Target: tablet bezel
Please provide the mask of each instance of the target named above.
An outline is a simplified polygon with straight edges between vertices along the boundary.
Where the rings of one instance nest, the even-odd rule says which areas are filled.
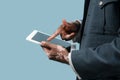
[[[30,33],[26,39],[27,40],[34,43],[39,44],[41,43],[37,41],[32,39],[36,34],[36,33],[40,31],[34,30],[33,29],[32,33]]]

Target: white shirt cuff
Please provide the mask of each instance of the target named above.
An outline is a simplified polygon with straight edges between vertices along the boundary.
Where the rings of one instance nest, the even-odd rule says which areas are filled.
[[[75,69],[73,63],[72,65],[71,53],[72,55],[71,51],[68,56],[69,61],[69,65],[70,65],[72,69],[75,73],[78,78],[78,79],[82,79],[81,78]]]

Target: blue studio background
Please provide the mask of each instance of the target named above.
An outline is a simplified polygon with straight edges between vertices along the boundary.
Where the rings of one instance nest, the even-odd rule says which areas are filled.
[[[0,80],[57,80],[75,80],[75,75],[70,66],[56,62],[52,61],[50,61],[44,53],[42,49],[39,45],[26,41],[25,39],[32,30],[36,29],[46,33],[51,34],[56,30],[61,23],[62,19],[64,19],[64,18],[69,21],[73,21],[77,19],[82,19],[84,0],[0,0]]]

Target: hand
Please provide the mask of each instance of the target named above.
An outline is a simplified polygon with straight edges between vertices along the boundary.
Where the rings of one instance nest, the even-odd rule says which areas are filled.
[[[77,33],[79,29],[80,28],[77,28],[81,26],[77,26],[81,24],[77,21],[77,25],[75,22],[72,22],[70,23],[65,20],[63,20],[62,23],[62,25],[56,30],[54,34],[51,35],[47,40],[49,41],[53,39],[57,36],[60,35],[63,40],[70,40],[74,38]]]
[[[43,41],[42,40],[41,45],[43,49],[46,53],[49,59],[52,60],[58,61],[64,63],[68,64],[69,62],[67,56],[68,58],[68,51],[66,49],[59,45],[52,44],[48,42]]]

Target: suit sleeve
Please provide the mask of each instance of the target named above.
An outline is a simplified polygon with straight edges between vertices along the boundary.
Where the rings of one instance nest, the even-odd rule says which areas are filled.
[[[95,48],[85,48],[80,50],[76,50],[72,51],[71,56],[72,63],[75,69],[80,76],[84,78],[85,76],[85,78],[89,77],[87,78],[96,77],[93,75],[98,75],[98,74],[102,76],[103,78],[105,73],[107,75],[105,76],[115,75],[119,73],[120,73],[120,37],[119,37],[117,38],[110,43],[107,43],[102,45]],[[100,76],[95,76],[98,77]]]

